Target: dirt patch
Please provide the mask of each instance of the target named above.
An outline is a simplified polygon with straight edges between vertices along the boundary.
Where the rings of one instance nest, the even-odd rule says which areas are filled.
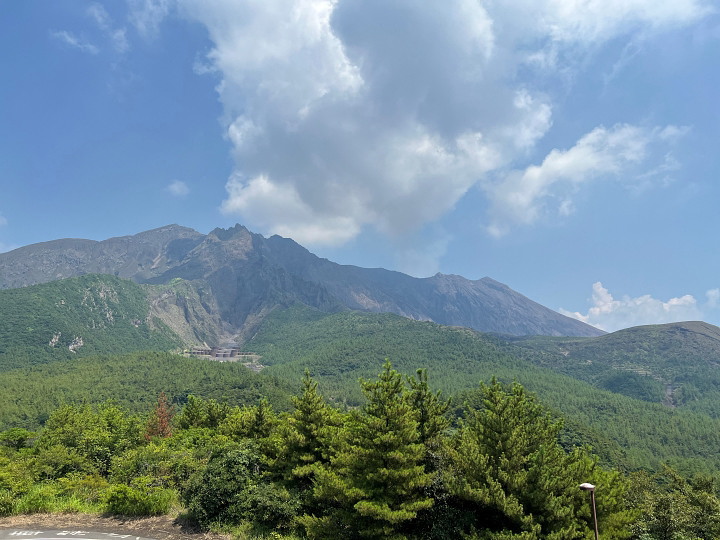
[[[168,516],[137,518],[81,514],[30,514],[32,515],[13,516],[0,518],[0,529],[16,528],[21,529],[53,529],[81,530],[125,534],[161,540],[187,539],[206,540],[229,540],[231,536],[200,531],[196,526],[181,519]]]

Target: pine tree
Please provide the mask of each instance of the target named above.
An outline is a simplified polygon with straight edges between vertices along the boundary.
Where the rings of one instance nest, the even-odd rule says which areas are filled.
[[[418,369],[415,377],[407,378],[410,389],[409,399],[416,413],[418,421],[419,440],[426,447],[423,462],[426,472],[430,473],[432,482],[424,488],[425,495],[433,500],[433,507],[420,511],[413,523],[413,528],[422,538],[448,538],[456,528],[455,518],[451,506],[451,495],[446,484],[442,470],[446,462],[447,448],[447,436],[446,432],[450,425],[450,421],[446,414],[451,404],[451,399],[444,400],[440,391],[432,392],[429,387],[426,369]]]
[[[418,369],[415,377],[408,378],[408,382],[410,386],[410,401],[418,416],[418,427],[420,442],[430,448],[436,443],[440,436],[450,425],[449,419],[445,415],[450,407],[452,400],[442,400],[440,391],[433,393],[429,387],[426,369]]]
[[[317,384],[306,370],[302,383],[304,389],[301,397],[293,397],[294,411],[279,428],[277,433],[276,454],[271,464],[272,468],[288,485],[302,490],[310,488],[316,467],[329,464],[331,455],[331,443],[342,422],[341,414],[329,406],[317,390]]]
[[[424,495],[423,490],[431,482],[431,476],[423,470],[424,447],[420,440],[417,417],[401,375],[387,361],[377,381],[361,383],[368,402],[349,424],[346,443],[339,442],[341,447],[329,466],[317,470],[315,496],[333,506],[324,517],[305,516],[301,519],[310,537],[375,538],[403,538],[402,530],[420,511],[432,506],[432,500]]]
[[[454,460],[456,471],[450,481],[454,493],[464,500],[475,502],[475,527],[485,531],[484,538],[543,538],[557,540],[567,540],[584,537],[587,531],[587,523],[583,518],[584,500],[578,486],[584,479],[579,473],[588,468],[584,450],[578,450],[567,454],[558,443],[558,437],[562,424],[554,419],[517,383],[506,389],[494,379],[490,386],[482,386],[484,409],[472,413],[458,435]]]

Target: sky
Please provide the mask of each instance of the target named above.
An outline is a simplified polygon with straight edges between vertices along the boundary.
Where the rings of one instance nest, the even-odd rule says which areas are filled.
[[[720,151],[720,10],[713,0],[138,0],[86,1],[6,0],[0,10],[0,252],[59,238],[107,239],[176,223],[204,232],[238,223],[259,234],[289,236],[316,254],[342,264],[388,268],[424,278],[439,272],[478,279],[488,275],[545,306],[608,331],[638,325],[696,319],[720,325]]]

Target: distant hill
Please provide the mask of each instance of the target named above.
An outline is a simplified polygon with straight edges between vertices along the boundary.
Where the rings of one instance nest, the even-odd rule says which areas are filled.
[[[132,280],[137,283],[160,286],[151,302],[155,314],[188,342],[242,341],[252,334],[260,321],[276,307],[285,308],[298,303],[329,313],[351,310],[394,313],[408,318],[513,335],[598,336],[602,331],[544,307],[490,278],[472,281],[458,276],[438,274],[429,278],[415,278],[398,272],[337,264],[314,255],[294,241],[276,236],[265,238],[239,225],[228,230],[217,229],[206,235],[184,227],[172,225],[134,235],[101,241],[66,239],[30,245],[0,255],[0,289],[10,289],[93,273],[107,274]]]
[[[551,368],[610,390],[649,401],[661,402],[671,407],[683,407],[704,412],[715,417],[720,416],[720,328],[703,322],[682,322],[678,323],[633,327],[595,338],[508,337],[503,341],[518,355],[529,359],[538,365]]]

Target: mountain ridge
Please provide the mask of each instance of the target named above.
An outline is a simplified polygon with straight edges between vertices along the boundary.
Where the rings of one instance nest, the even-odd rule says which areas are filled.
[[[150,285],[166,285],[179,277],[195,286],[200,304],[210,316],[226,322],[225,334],[246,335],[272,309],[300,303],[330,313],[348,310],[395,313],[416,320],[425,320],[453,326],[465,326],[479,331],[521,335],[598,336],[605,332],[546,308],[492,278],[469,280],[461,276],[440,274],[426,278],[417,278],[395,271],[338,264],[315,255],[293,240],[276,235],[266,238],[240,225],[227,229],[216,228],[206,235],[189,228],[173,224],[132,235],[103,240],[63,239],[26,246],[0,255],[0,288],[14,288],[92,273],[108,274]]]

